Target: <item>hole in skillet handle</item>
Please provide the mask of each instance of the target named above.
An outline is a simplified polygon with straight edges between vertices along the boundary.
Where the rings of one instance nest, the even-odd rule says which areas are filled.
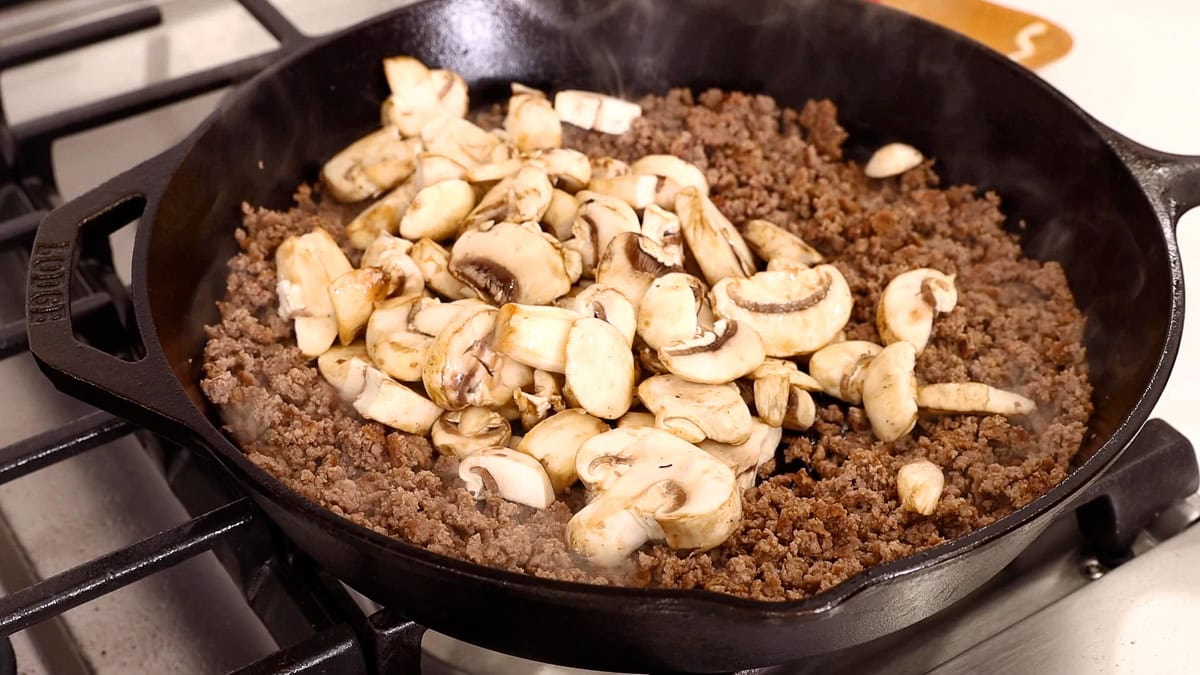
[[[1196,492],[1200,484],[1200,472],[1193,447],[1189,440],[1164,421],[1153,419],[1148,421],[1116,461],[1086,490],[1076,511],[1076,517],[1081,532],[1098,557],[1107,564],[1119,564],[1131,557],[1131,548],[1137,536],[1165,509]]]
[[[131,320],[134,344],[125,344],[141,357],[129,361],[82,342],[76,330],[81,319],[73,315],[71,299],[72,281],[81,250],[125,224],[137,219],[145,210],[154,208],[185,148],[177,146],[116,177],[48,214],[39,226],[31,252],[26,303],[26,311],[30,350],[42,371],[60,391],[151,428],[188,429],[181,420],[195,413],[189,401],[171,385],[175,378],[162,356],[147,348],[152,341],[137,320]]]

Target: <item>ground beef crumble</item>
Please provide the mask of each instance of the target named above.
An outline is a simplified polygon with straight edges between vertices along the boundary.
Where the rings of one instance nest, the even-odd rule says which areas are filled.
[[[650,153],[672,153],[705,169],[716,205],[735,223],[764,217],[797,233],[836,264],[855,293],[855,311],[846,331],[849,339],[879,340],[873,321],[876,302],[888,279],[911,268],[932,267],[957,276],[959,307],[936,319],[931,343],[917,361],[921,382],[980,381],[1026,394],[1040,405],[1033,419],[969,416],[922,417],[914,433],[896,443],[875,442],[861,409],[818,396],[818,421],[811,431],[790,437],[758,486],[745,491],[743,527],[718,549],[702,554],[678,553],[661,544],[644,547],[626,569],[602,572],[579,568],[562,541],[570,510],[563,500],[541,512],[493,498],[478,503],[460,486],[455,460],[437,455],[426,441],[364,421],[344,405],[295,346],[289,324],[277,318],[273,251],[284,238],[322,226],[340,240],[356,208],[339,206],[302,186],[287,213],[245,207],[219,324],[209,328],[203,389],[224,412],[227,427],[251,459],[304,496],[359,524],[440,553],[483,564],[555,579],[711,590],[767,600],[799,599],[828,588],[871,566],[894,560],[984,526],[1036,497],[1064,478],[1084,436],[1091,409],[1082,321],[1059,265],[1024,259],[1015,236],[1004,231],[998,198],[965,185],[941,189],[929,163],[896,179],[868,181],[857,164],[841,161],[845,135],[830,101],[810,102],[802,110],[780,109],[770,97],[709,91],[697,96],[680,90],[642,100],[644,114],[624,136],[608,136],[566,127],[566,144],[594,156],[609,155],[628,161]],[[900,465],[917,458],[928,458],[946,471],[946,490],[934,516],[923,517],[899,511],[894,479]],[[476,116],[485,127],[497,125],[500,113],[493,108]]]

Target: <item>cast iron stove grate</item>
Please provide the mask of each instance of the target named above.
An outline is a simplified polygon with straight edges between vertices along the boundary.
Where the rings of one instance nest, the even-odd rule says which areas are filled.
[[[206,455],[169,439],[153,435],[103,411],[94,410],[69,423],[0,449],[0,485],[127,435],[136,434],[147,447],[162,452],[167,480],[193,519],[0,598],[0,675],[16,672],[17,665],[8,636],[206,551],[213,552],[282,649],[240,669],[239,673],[346,673],[419,672],[424,628],[408,620],[397,607],[366,614],[339,582],[295,550],[248,498]],[[236,0],[281,43],[272,51],[20,124],[8,125],[0,102],[0,293],[23,299],[26,279],[33,285],[71,273],[71,311],[82,338],[101,350],[136,357],[137,346],[130,343],[128,295],[113,269],[107,236],[84,235],[81,258],[71,271],[30,259],[30,244],[41,217],[59,204],[50,151],[55,140],[243,81],[279,59],[302,41],[303,35],[267,0]],[[1145,447],[1123,459],[1094,489],[1098,498],[1078,513],[1084,535],[1108,562],[1121,562],[1137,534],[1157,512],[1196,490],[1195,460],[1189,443],[1163,423],[1152,421],[1135,442]],[[0,70],[160,24],[159,9],[146,7],[0,49]],[[0,360],[28,349],[24,319],[0,323]],[[35,292],[28,308],[31,317],[39,311]],[[1190,470],[1162,472],[1163,462]],[[823,660],[806,662],[809,671]]]

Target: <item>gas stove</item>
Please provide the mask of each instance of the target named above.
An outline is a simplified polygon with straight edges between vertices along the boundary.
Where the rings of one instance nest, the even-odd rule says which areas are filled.
[[[517,659],[452,640],[407,621],[402,607],[382,607],[340,583],[301,555],[199,449],[185,447],[59,394],[43,379],[25,348],[23,294],[31,235],[43,212],[176,143],[200,122],[226,91],[281,57],[299,34],[321,35],[406,3],[383,0],[178,0],[153,3],[122,0],[0,0],[0,411],[0,636],[0,673],[315,673],[320,672],[527,673],[580,672]],[[997,578],[953,607],[913,627],[852,650],[770,669],[769,673],[1194,672],[1187,646],[1200,632],[1189,620],[1200,606],[1200,539],[1200,496],[1181,494],[1171,475],[1195,467],[1189,438],[1200,438],[1200,419],[1190,413],[1200,402],[1200,341],[1186,341],[1155,416],[1139,437],[1138,462],[1123,460],[1097,487],[1107,497],[1056,524]],[[1116,0],[1015,0],[1007,4],[1042,14],[1074,34],[1073,51],[1040,73],[1103,121],[1140,142],[1174,152],[1200,154],[1200,90],[1178,86],[1182,64],[1200,63],[1200,10],[1187,0],[1157,0],[1136,10]],[[133,230],[127,227],[105,241],[91,241],[77,271],[72,308],[88,338],[115,350],[125,349],[126,286]],[[1200,273],[1200,213],[1191,213],[1180,224],[1180,247],[1189,277]],[[1194,311],[1184,334],[1200,334]]]

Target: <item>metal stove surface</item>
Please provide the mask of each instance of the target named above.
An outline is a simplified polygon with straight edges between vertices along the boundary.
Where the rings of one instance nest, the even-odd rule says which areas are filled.
[[[1110,572],[1081,553],[1072,522],[1060,523],[1000,578],[953,609],[870,650],[789,668],[785,672],[1163,672],[1194,672],[1180,648],[1200,636],[1200,629],[1187,619],[1200,611],[1200,527],[1165,539],[1198,511],[1187,503],[1162,520],[1160,545],[1148,534],[1140,544],[1147,552]],[[225,672],[253,661],[278,648],[210,554],[106,596],[23,633],[15,641],[21,673]],[[1076,36],[1076,50],[1041,74],[1101,119],[1132,138],[1169,151],[1200,153],[1200,89],[1178,86],[1180,63],[1200,63],[1200,10],[1189,0],[1153,0],[1136,8],[1116,0],[1008,1],[1039,12],[1067,27]],[[186,514],[164,481],[159,459],[130,437],[0,487],[0,586],[17,588],[184,520]],[[19,122],[274,48],[278,43],[238,5],[226,0],[160,1],[164,25],[0,73],[0,87],[10,122]],[[54,148],[55,171],[64,198],[69,199],[179,140],[205,116],[222,94],[217,92],[61,140]],[[0,446],[51,429],[78,415],[85,407],[54,392],[26,354],[0,361]],[[0,7],[0,45],[151,2],[48,0]],[[496,654],[428,632],[424,640],[426,672],[572,672]],[[385,0],[276,0],[275,4],[307,34],[325,33],[405,3]],[[1200,342],[1189,339],[1181,349],[1175,375],[1155,412],[1191,438],[1200,438],[1200,419],[1192,413],[1200,398]],[[1180,224],[1180,245],[1189,279],[1200,275],[1200,213],[1191,213]],[[0,290],[0,323],[20,315],[20,303]],[[113,235],[118,266],[129,257],[131,230]],[[1191,312],[1184,331],[1200,335],[1200,312]]]

